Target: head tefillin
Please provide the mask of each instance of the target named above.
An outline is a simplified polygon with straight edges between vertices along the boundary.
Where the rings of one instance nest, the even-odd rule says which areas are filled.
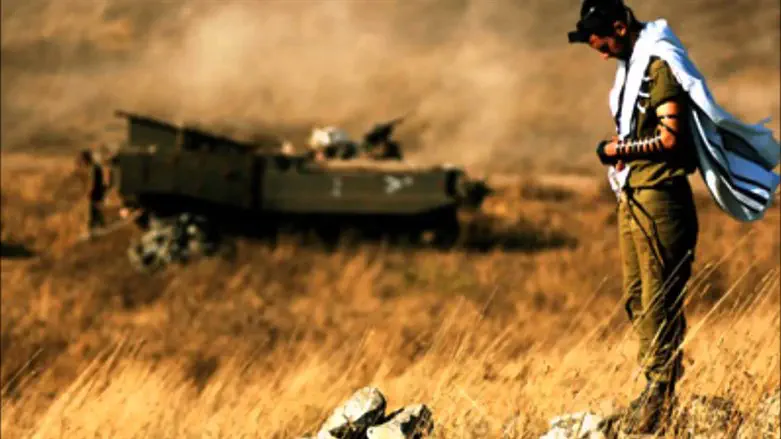
[[[626,19],[627,8],[624,4],[622,0],[584,0],[581,7],[580,14],[580,18],[576,25],[576,30],[568,32],[568,39],[569,43],[588,43],[589,38],[592,34],[600,36],[610,36],[613,32],[613,25],[615,21]]]

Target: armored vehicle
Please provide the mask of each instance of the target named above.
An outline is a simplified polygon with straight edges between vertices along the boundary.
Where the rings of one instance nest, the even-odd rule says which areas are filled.
[[[374,160],[365,158],[317,160],[309,154],[286,153],[279,149],[268,149],[188,126],[182,126],[141,115],[118,111],[116,115],[127,119],[127,138],[112,160],[117,191],[125,207],[144,211],[138,224],[145,228],[151,217],[168,217],[186,212],[204,216],[222,225],[242,225],[256,230],[271,225],[306,223],[315,225],[318,230],[334,233],[353,226],[389,233],[401,233],[416,240],[428,231],[439,245],[451,245],[459,235],[458,211],[464,208],[477,209],[490,191],[482,182],[471,180],[462,169],[454,166],[419,166],[399,160]]]

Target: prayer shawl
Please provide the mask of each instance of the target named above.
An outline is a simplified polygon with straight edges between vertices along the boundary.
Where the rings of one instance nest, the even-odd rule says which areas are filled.
[[[720,208],[739,221],[754,221],[762,218],[771,204],[781,177],[772,170],[779,162],[781,147],[773,137],[772,131],[764,126],[768,119],[754,125],[742,122],[722,109],[714,100],[703,77],[690,59],[681,42],[668,26],[665,19],[646,23],[636,43],[628,65],[625,61],[619,60],[614,86],[610,93],[610,108],[617,122],[617,131],[620,138],[625,140],[632,132],[637,98],[650,58],[656,56],[667,62],[676,78],[689,97],[690,107],[689,117],[700,173],[711,195]],[[613,167],[608,170],[608,177],[614,190],[618,193],[626,181],[629,170],[628,165],[620,172]],[[619,106],[621,90],[625,84],[623,99]]]

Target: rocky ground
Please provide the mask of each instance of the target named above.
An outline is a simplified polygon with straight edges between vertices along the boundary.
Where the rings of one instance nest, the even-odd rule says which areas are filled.
[[[421,439],[431,436],[435,429],[435,420],[430,409],[424,404],[409,405],[387,413],[387,400],[378,388],[366,387],[358,391],[337,407],[314,435],[305,436],[300,439]],[[683,439],[717,439],[722,438],[751,439],[776,439],[781,433],[781,425],[779,421],[781,394],[780,390],[762,399],[754,413],[743,413],[737,410],[733,402],[723,398],[695,395],[685,404],[676,406],[667,433]],[[604,426],[603,420],[614,413],[581,412],[554,417],[550,422],[550,429],[538,439],[650,439],[657,435],[628,434]],[[514,437],[510,431],[506,431],[504,437]]]

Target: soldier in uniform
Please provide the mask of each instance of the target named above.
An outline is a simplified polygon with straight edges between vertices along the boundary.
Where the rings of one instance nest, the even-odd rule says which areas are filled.
[[[384,139],[377,143],[363,145],[366,152],[366,156],[371,159],[380,161],[387,160],[395,160],[399,161],[403,159],[403,156],[399,144],[393,140],[389,139]]]
[[[627,172],[620,194],[618,222],[620,248],[627,314],[640,340],[637,360],[645,374],[647,385],[641,395],[630,403],[621,423],[627,433],[653,433],[666,423],[677,382],[682,371],[681,345],[686,327],[682,296],[691,274],[691,268],[698,232],[698,222],[691,188],[687,176],[697,169],[697,157],[685,114],[689,98],[664,60],[652,57],[645,72],[634,111],[630,135],[601,142],[597,148],[597,154],[603,164],[615,166],[615,170]],[[569,34],[570,43],[586,43],[607,59],[613,58],[627,63],[633,54],[634,45],[645,24],[637,20],[632,11],[619,0],[584,0],[577,29]]]
[[[333,127],[326,127],[313,130],[309,140],[309,148],[314,159],[319,161],[336,159],[347,160],[357,158],[359,153],[357,145],[344,130]]]
[[[104,171],[101,165],[96,161],[92,151],[85,149],[80,152],[78,161],[79,165],[87,171],[87,181],[88,213],[87,236],[90,237],[101,227],[105,227],[105,221],[102,210],[102,203],[104,199],[106,190],[106,183],[104,177]]]
[[[374,160],[403,160],[403,156],[400,145],[395,141],[391,137],[396,125],[401,122],[404,118],[399,118],[389,122],[376,125],[365,135],[362,144],[362,149],[367,157]]]

